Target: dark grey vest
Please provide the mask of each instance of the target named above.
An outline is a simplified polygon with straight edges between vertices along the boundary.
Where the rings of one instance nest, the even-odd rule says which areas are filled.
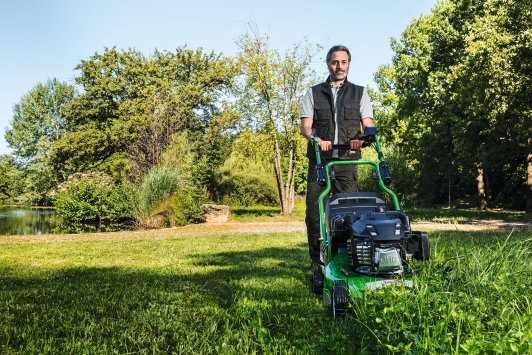
[[[360,103],[363,93],[364,87],[353,84],[346,80],[343,85],[338,94],[337,100],[338,116],[338,144],[347,144],[360,132],[361,122]],[[330,87],[330,82],[328,78],[324,83],[319,84],[312,87],[314,103],[314,115],[312,128],[315,128],[317,136],[323,140],[334,142],[335,134],[334,109],[333,94]],[[361,158],[360,151],[352,155],[348,155],[348,150],[343,149],[338,152],[341,160],[357,160]],[[316,159],[314,147],[309,144],[307,151],[307,157],[310,159]],[[332,159],[332,151],[327,152],[322,152],[322,157],[326,160]]]

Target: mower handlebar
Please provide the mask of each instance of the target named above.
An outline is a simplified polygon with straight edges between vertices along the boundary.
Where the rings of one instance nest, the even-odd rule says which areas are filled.
[[[358,133],[354,139],[352,140],[359,140],[363,141],[363,145],[362,146],[363,148],[369,146],[374,142],[375,142],[376,128],[374,127],[366,127],[364,131],[364,133]],[[333,144],[332,147],[334,149],[350,149],[350,144]]]
[[[369,146],[375,142],[375,136],[377,133],[375,127],[371,126],[365,128],[364,133],[358,133],[353,140],[360,140],[364,141],[362,148]],[[318,137],[317,137],[315,128],[313,128],[311,134],[309,138],[311,145],[315,145],[318,141]],[[345,144],[333,144],[332,147],[334,149],[350,149],[350,144],[349,143]]]

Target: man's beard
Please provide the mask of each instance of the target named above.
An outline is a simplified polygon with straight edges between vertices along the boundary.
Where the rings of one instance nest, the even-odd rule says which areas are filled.
[[[334,82],[335,81],[344,80],[347,76],[348,70],[344,71],[341,71],[337,73],[333,71],[330,71],[330,75]]]

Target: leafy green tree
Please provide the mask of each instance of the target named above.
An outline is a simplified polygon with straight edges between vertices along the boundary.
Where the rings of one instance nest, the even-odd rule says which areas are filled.
[[[395,53],[391,64],[381,66],[375,76],[381,94],[377,96],[376,115],[377,124],[384,138],[398,147],[402,153],[406,163],[412,166],[417,178],[412,180],[423,193],[420,197],[422,203],[429,204],[442,197],[449,180],[457,180],[462,171],[455,163],[456,159],[452,132],[454,123],[451,118],[460,114],[460,110],[447,99],[452,90],[448,75],[451,66],[458,62],[460,50],[464,46],[460,33],[462,19],[451,15],[454,8],[449,2],[439,2],[429,15],[414,19],[401,35],[401,40],[392,39],[392,48]]]
[[[48,193],[56,184],[58,179],[57,172],[53,170],[49,163],[50,150],[53,143],[62,138],[72,127],[65,117],[65,107],[76,97],[76,92],[73,86],[60,82],[56,79],[50,79],[44,84],[40,83],[23,96],[19,103],[14,106],[12,119],[9,126],[5,132],[5,138],[11,148],[18,164],[23,172],[24,186],[22,200],[31,202],[42,203],[49,201]]]
[[[24,185],[22,177],[23,172],[19,170],[16,164],[14,157],[10,155],[0,155],[0,204],[9,201],[13,201],[15,197],[19,196],[23,193],[22,189]]]
[[[530,156],[528,120],[530,109],[530,43],[527,39],[530,26],[530,6],[523,1],[505,0],[479,1],[439,1],[429,15],[414,19],[401,36],[401,41],[391,40],[395,54],[391,64],[381,66],[375,76],[380,90],[377,115],[386,119],[380,122],[387,139],[398,144],[419,173],[418,188],[432,193],[425,194],[428,203],[441,198],[448,182],[453,181],[454,191],[465,192],[476,184],[481,208],[487,207],[491,200],[498,200],[510,190],[514,196],[524,196],[516,190],[516,181],[520,179],[525,187],[524,172],[532,166],[523,164]],[[510,203],[515,206],[520,203],[516,199]],[[532,185],[527,188],[532,192]]]
[[[203,53],[201,49],[191,50],[181,48],[173,52],[156,52],[148,58],[136,50],[121,51],[105,48],[103,54],[96,54],[76,67],[81,72],[76,81],[83,89],[83,94],[78,96],[71,104],[68,119],[76,126],[76,130],[65,136],[53,146],[53,160],[56,165],[66,165],[75,170],[84,170],[98,168],[107,160],[125,155],[132,165],[132,173],[137,180],[151,168],[156,166],[172,135],[180,130],[204,130],[213,116],[218,113],[218,100],[231,86],[235,71],[231,60],[221,55]]]
[[[10,169],[9,162],[5,160],[11,156],[6,155],[2,155],[0,158],[0,203],[6,200],[11,196],[10,191],[10,180],[7,174]]]
[[[481,137],[479,156],[479,169],[483,171],[485,189],[489,199],[492,190],[499,192],[493,196],[509,194],[522,198],[525,194],[511,189],[516,178],[521,181],[521,186],[525,186],[528,191],[527,211],[532,213],[532,181],[526,182],[526,171],[532,174],[530,138],[530,114],[532,106],[531,87],[532,48],[530,31],[532,10],[529,2],[509,0],[492,0],[481,3],[483,7],[477,6],[477,15],[471,25],[471,29],[465,39],[466,46],[460,63],[452,69],[458,87],[453,99],[461,103],[467,114],[462,130],[457,132],[468,136],[468,141],[478,144],[478,140],[471,137]],[[525,207],[518,201],[510,201],[505,198],[512,207]]]
[[[65,118],[65,114],[64,109],[66,104],[70,103],[74,98],[76,94],[73,86],[60,82],[56,79],[49,79],[45,84],[39,83],[22,98],[19,103],[14,106],[13,113],[13,117],[10,123],[10,127],[6,128],[5,134],[5,138],[9,145],[14,150],[13,154],[27,163],[44,158],[48,157],[50,145],[59,139],[71,128]]]
[[[281,215],[291,215],[294,205],[295,182],[298,169],[306,163],[298,153],[298,145],[304,144],[299,133],[300,102],[305,90],[309,87],[313,79],[313,72],[310,68],[311,60],[316,52],[315,47],[303,41],[282,55],[276,50],[269,49],[269,37],[260,34],[256,28],[250,26],[252,30],[238,39],[236,43],[239,48],[238,60],[243,76],[242,90],[238,94],[238,109],[241,114],[242,122],[250,131],[265,134],[269,137],[270,146],[273,151],[273,162],[281,208]]]

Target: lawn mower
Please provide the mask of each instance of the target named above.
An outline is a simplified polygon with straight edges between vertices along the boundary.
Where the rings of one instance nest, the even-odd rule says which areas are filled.
[[[401,209],[396,194],[388,187],[393,182],[383,155],[375,127],[366,127],[363,133],[357,134],[357,139],[364,141],[363,147],[371,146],[377,151],[379,161],[365,160],[350,161],[346,160],[333,161],[323,164],[317,138],[314,129],[309,139],[316,152],[317,162],[317,176],[319,184],[325,188],[318,201],[320,217],[321,234],[320,241],[320,260],[322,272],[313,273],[311,277],[311,288],[313,293],[322,295],[324,304],[330,307],[333,318],[344,316],[351,302],[362,295],[362,291],[394,284],[412,288],[413,259],[424,261],[429,259],[430,247],[427,233],[411,230],[409,217]],[[380,187],[389,197],[391,209],[383,197],[375,192],[341,192],[330,195],[335,176],[331,172],[333,166],[342,164],[373,165],[372,177],[377,180]],[[348,144],[334,144],[332,149],[350,149]]]

